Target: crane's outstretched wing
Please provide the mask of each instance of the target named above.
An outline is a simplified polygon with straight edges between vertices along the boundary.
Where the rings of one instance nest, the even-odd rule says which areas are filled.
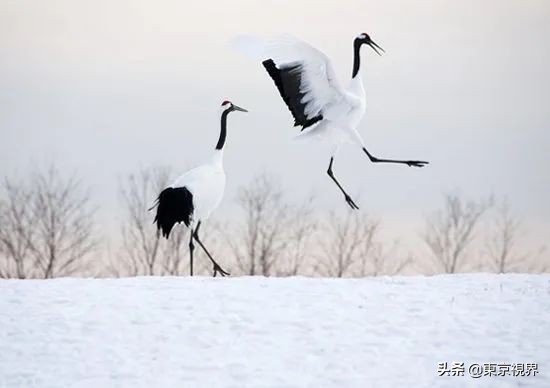
[[[322,113],[312,117],[308,117],[305,113],[307,105],[303,100],[305,96],[300,87],[302,83],[301,66],[299,63],[286,65],[278,69],[272,58],[261,62],[273,80],[280,94],[290,111],[294,119],[294,126],[302,126],[302,130],[310,126],[323,119]]]
[[[295,119],[294,126],[302,126],[302,130],[325,118],[329,120],[342,113],[342,109],[347,110],[353,106],[356,102],[340,85],[337,80],[330,61],[324,54],[305,42],[290,36],[285,36],[266,45],[261,56],[264,58],[263,65],[273,80],[278,89],[281,96]]]

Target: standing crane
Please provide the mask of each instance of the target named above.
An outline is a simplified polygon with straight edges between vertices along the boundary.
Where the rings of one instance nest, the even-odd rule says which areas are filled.
[[[227,129],[227,116],[234,111],[248,112],[246,110],[226,100],[222,102],[221,127],[218,141],[211,159],[206,163],[188,171],[182,175],[172,184],[161,192],[151,210],[156,207],[156,215],[154,221],[157,225],[157,229],[164,237],[168,238],[173,227],[176,223],[184,223],[190,230],[189,250],[190,254],[190,275],[193,276],[193,253],[195,248],[193,240],[195,240],[204,251],[213,264],[213,275],[217,276],[218,271],[222,276],[229,275],[214,259],[202,242],[199,236],[199,230],[202,222],[207,219],[218,206],[223,197],[226,180],[223,164],[223,149],[226,141]]]
[[[366,103],[365,93],[360,72],[361,59],[360,54],[361,47],[366,44],[380,55],[384,50],[372,40],[368,34],[362,32],[353,41],[353,65],[351,82],[347,88],[343,88],[337,80],[330,61],[326,55],[304,41],[289,36],[285,36],[262,47],[260,55],[263,60],[262,64],[274,82],[281,96],[294,118],[294,126],[301,126],[302,133],[296,138],[319,138],[331,144],[331,155],[327,173],[344,195],[346,201],[352,209],[360,209],[338,181],[332,170],[335,157],[342,144],[351,143],[359,146],[372,163],[394,163],[417,167],[422,167],[429,162],[418,160],[401,160],[378,158],[368,151],[361,136],[356,129],[365,113]]]

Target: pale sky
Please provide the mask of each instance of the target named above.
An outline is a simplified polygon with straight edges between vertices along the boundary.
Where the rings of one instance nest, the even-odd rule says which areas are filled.
[[[297,133],[287,110],[262,66],[232,51],[229,42],[237,34],[250,33],[267,37],[283,33],[295,34],[329,55],[341,82],[346,85],[351,75],[352,40],[359,32],[366,32],[388,52],[380,57],[363,48],[362,74],[367,94],[367,112],[359,129],[372,153],[381,157],[429,160],[431,164],[422,170],[403,166],[371,164],[361,151],[350,146],[342,150],[335,164],[335,173],[362,209],[388,221],[389,227],[416,234],[423,215],[441,204],[441,193],[456,188],[475,199],[490,193],[508,197],[511,205],[539,237],[550,234],[550,3],[546,0],[305,1],[291,0],[265,1],[98,1],[64,0],[56,1],[0,0],[0,176],[24,174],[34,165],[55,161],[64,171],[76,171],[90,188],[104,224],[115,223],[118,195],[117,178],[142,166],[169,165],[177,172],[206,159],[216,143],[219,127],[218,106],[226,98],[250,110],[249,114],[230,117],[225,159],[228,187],[220,212],[230,212],[237,188],[264,170],[280,175],[290,198],[300,199],[314,191],[319,209],[346,210],[341,194],[326,175],[328,156],[322,149],[290,144],[290,138]]]

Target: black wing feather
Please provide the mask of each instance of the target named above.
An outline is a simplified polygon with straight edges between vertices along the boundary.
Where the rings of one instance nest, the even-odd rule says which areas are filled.
[[[160,194],[157,200],[157,213],[154,221],[164,237],[168,238],[173,226],[177,223],[182,222],[187,226],[189,226],[191,222],[194,209],[192,193],[185,187],[172,188],[170,187],[163,190]]]
[[[289,109],[295,121],[294,126],[302,126],[302,130],[314,124],[323,119],[323,115],[319,115],[312,118],[308,119],[305,113],[306,105],[301,102],[304,95],[300,90],[302,75],[302,67],[299,63],[287,65],[278,69],[272,59],[268,59],[262,62],[265,68],[277,87],[281,96]]]

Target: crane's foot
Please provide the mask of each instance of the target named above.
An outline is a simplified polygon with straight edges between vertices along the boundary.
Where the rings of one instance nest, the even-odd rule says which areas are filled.
[[[213,271],[213,277],[216,277],[218,273],[219,272],[222,277],[229,276],[230,274],[221,268],[218,264],[214,264]]]
[[[345,197],[345,199],[348,204],[351,208],[355,210],[359,210],[359,207],[358,207],[350,196],[346,194]]]
[[[409,166],[419,167],[423,167],[428,164],[430,163],[426,161],[406,161],[406,164]]]

